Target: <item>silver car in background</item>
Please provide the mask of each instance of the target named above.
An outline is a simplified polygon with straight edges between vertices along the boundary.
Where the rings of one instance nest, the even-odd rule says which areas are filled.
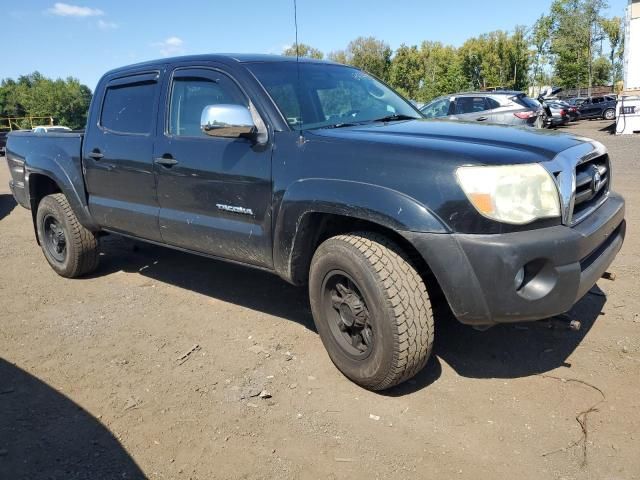
[[[542,105],[522,92],[512,91],[497,91],[493,92],[469,92],[453,94],[439,97],[422,107],[420,111],[427,118],[445,118],[453,120],[472,121],[519,126],[529,126],[539,128],[545,127],[546,114]]]

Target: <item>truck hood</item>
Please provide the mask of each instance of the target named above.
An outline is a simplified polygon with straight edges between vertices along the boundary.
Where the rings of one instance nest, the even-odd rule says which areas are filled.
[[[511,164],[550,161],[559,153],[574,146],[592,141],[586,138],[527,127],[514,127],[445,120],[411,120],[384,123],[380,122],[349,127],[312,130],[312,133],[319,139],[358,142],[372,142],[395,147],[414,148],[423,149],[435,154],[440,153],[443,160],[454,157],[465,162],[485,164]]]

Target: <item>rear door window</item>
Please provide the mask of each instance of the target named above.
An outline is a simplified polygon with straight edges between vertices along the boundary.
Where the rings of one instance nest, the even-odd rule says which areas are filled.
[[[157,92],[157,81],[149,79],[137,81],[132,77],[132,83],[117,83],[107,86],[103,103],[100,119],[100,126],[111,131],[128,134],[149,134],[152,130],[155,113],[154,108]]]
[[[480,112],[486,110],[487,108],[484,97],[461,97],[456,99],[455,108],[455,114],[466,114]]]

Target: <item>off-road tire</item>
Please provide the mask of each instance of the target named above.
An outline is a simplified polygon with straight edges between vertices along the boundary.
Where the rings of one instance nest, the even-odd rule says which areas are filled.
[[[609,108],[610,109],[606,109],[603,113],[603,119],[608,120],[614,120],[615,118],[615,109]]]
[[[396,385],[414,376],[425,366],[431,353],[434,339],[434,325],[432,308],[424,282],[404,252],[389,239],[380,234],[368,232],[358,232],[329,238],[318,247],[312,259],[309,280],[309,291],[311,307],[316,328],[333,363],[343,374],[362,387],[372,390],[383,390]],[[369,312],[374,341],[369,356],[363,359],[355,359],[347,353],[331,331],[329,322],[333,321],[330,309],[324,307],[325,278],[337,271],[345,272],[354,279]]]
[[[80,224],[63,193],[57,193],[44,197],[39,203],[36,216],[36,226],[38,239],[46,259],[56,273],[67,278],[75,278],[90,273],[97,268],[99,260],[98,241],[95,235]],[[66,240],[66,254],[63,261],[56,259],[47,248],[46,244],[44,219],[53,217],[63,229]]]

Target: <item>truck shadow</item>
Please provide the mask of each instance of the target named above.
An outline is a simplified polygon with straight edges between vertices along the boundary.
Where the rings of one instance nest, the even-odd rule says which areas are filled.
[[[138,272],[146,277],[243,307],[295,321],[315,332],[308,299],[304,288],[293,286],[276,276],[270,273],[246,267],[123,238],[115,235],[109,235],[101,239],[101,257],[99,270],[94,274],[99,276],[119,271]]]
[[[147,478],[124,448],[105,426],[74,402],[43,382],[8,362],[0,358],[0,479],[113,479],[117,478],[138,479]]]
[[[572,368],[568,358],[580,344],[600,316],[606,299],[602,291],[596,286],[568,312],[569,318],[580,320],[581,326],[580,331],[573,331],[568,328],[568,323],[552,319],[516,324],[505,324],[496,326],[484,331],[479,331],[458,322],[445,302],[438,302],[434,308],[434,315],[436,319],[436,337],[434,351],[436,360],[430,364],[410,382],[399,386],[389,392],[393,396],[407,394],[429,385],[434,381],[433,369],[441,371],[440,361],[446,362],[458,375],[470,378],[501,378],[508,379],[524,377],[545,373],[560,367]]]
[[[0,220],[1,220],[10,214],[17,204],[11,194],[0,194]]]
[[[500,325],[485,331],[478,331],[459,323],[453,316],[444,299],[435,303],[436,335],[434,354],[426,367],[414,379],[384,393],[393,396],[404,395],[421,389],[437,381],[441,374],[443,361],[459,375],[472,378],[517,378],[543,373],[559,367],[571,367],[567,359],[587,334],[600,314],[606,299],[596,286],[593,294],[588,294],[569,312],[572,318],[581,320],[582,328],[576,332],[557,322],[544,321],[518,324]],[[151,245],[134,242],[114,236],[103,237],[101,266],[96,275],[104,275],[118,271],[137,272],[156,281],[173,285],[233,304],[297,322],[315,332],[306,289],[292,286],[272,274]]]

